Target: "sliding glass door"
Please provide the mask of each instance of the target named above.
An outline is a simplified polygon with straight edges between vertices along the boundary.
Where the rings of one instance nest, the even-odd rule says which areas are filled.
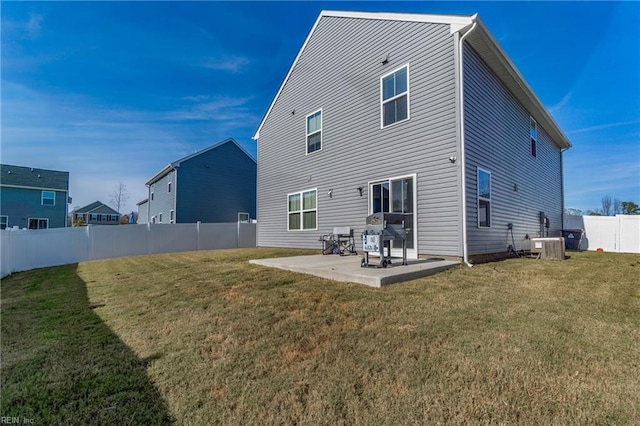
[[[407,256],[413,258],[417,258],[415,208],[416,208],[415,197],[416,190],[415,186],[416,180],[415,175],[410,176],[400,177],[370,183],[369,188],[370,199],[369,206],[369,214],[381,212],[400,213],[405,214],[405,225],[408,231],[407,238]],[[402,246],[402,241],[394,241],[392,244],[392,253],[394,256],[401,252]]]

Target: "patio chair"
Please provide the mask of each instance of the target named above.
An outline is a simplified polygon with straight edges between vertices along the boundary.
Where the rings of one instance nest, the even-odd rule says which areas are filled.
[[[332,234],[323,235],[320,239],[323,245],[322,254],[331,254],[348,255],[357,254],[353,232],[353,228],[346,226],[344,227],[334,227]]]

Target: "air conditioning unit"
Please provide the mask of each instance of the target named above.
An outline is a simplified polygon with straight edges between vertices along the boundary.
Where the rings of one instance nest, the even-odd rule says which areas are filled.
[[[548,238],[532,238],[530,241],[530,251],[532,255],[539,255],[539,259],[552,260],[565,260],[565,243],[563,237],[550,237]]]

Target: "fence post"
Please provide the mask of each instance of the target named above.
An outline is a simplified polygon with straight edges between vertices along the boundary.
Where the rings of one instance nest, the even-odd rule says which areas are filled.
[[[622,228],[621,219],[620,215],[615,215],[616,222],[615,223],[615,252],[620,254],[621,250],[621,232]]]
[[[13,237],[14,232],[14,228],[10,228],[9,237],[9,244],[8,244],[10,252],[9,251],[9,256],[6,257],[9,259],[9,264],[7,270],[8,270],[8,274],[12,274],[14,272],[15,258],[14,235]]]
[[[92,225],[87,223],[86,228],[86,235],[88,243],[87,254],[88,260],[94,260],[93,246],[92,229]]]
[[[196,225],[197,241],[197,245],[196,247],[197,251],[200,251],[200,226],[201,222],[197,220]]]
[[[147,230],[146,240],[147,244],[147,254],[152,254],[152,245],[151,226],[151,222],[147,222],[146,226]]]

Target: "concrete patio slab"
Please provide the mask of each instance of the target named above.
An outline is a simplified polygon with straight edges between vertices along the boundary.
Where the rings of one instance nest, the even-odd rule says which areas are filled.
[[[385,285],[411,280],[434,274],[460,264],[460,262],[435,258],[430,259],[410,260],[408,265],[401,265],[401,259],[393,259],[393,265],[387,268],[361,267],[361,256],[313,255],[251,260],[249,263],[303,273],[343,282],[353,282],[368,285],[374,287],[381,287]]]

